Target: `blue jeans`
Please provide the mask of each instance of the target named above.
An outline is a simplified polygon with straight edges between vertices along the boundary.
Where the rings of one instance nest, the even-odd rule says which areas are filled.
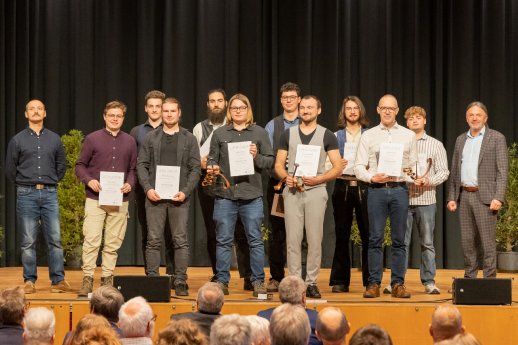
[[[224,283],[228,283],[230,279],[231,252],[234,239],[234,232],[238,214],[242,221],[250,250],[251,282],[258,281],[264,281],[264,246],[262,238],[261,227],[263,219],[263,202],[262,198],[258,198],[250,200],[233,200],[217,198],[214,204],[213,219],[216,224],[216,280]]]
[[[390,188],[383,187],[379,188],[370,187],[368,190],[368,200],[367,198],[369,225],[370,232],[368,253],[369,271],[369,284],[381,284],[383,268],[383,253],[382,246],[384,235],[384,230],[387,217],[390,216],[392,247],[391,252],[392,258],[391,281],[391,285],[398,283],[403,284],[406,271],[406,251],[404,239],[405,239],[407,215],[409,202],[408,195],[408,190],[406,186]]]
[[[17,196],[16,209],[18,229],[21,237],[21,247],[23,271],[24,282],[29,281],[36,282],[37,276],[36,243],[40,226],[47,244],[48,254],[49,276],[53,284],[57,284],[64,279],[64,265],[63,250],[61,246],[59,215],[59,209],[57,197],[57,189],[54,187],[47,187],[44,189],[38,190],[32,187],[17,186]]]

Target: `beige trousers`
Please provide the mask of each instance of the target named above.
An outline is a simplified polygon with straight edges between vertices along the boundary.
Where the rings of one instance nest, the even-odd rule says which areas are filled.
[[[86,198],[85,207],[85,216],[83,226],[83,233],[84,237],[82,259],[83,262],[82,269],[85,276],[93,277],[96,266],[96,262],[103,237],[103,229],[104,231],[104,243],[102,253],[102,277],[107,277],[111,276],[116,265],[118,255],[117,251],[121,246],[126,232],[128,215],[128,202],[123,202],[122,206],[99,206],[97,200]]]

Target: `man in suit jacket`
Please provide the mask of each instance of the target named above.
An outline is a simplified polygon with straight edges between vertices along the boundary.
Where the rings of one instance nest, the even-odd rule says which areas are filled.
[[[179,125],[181,114],[181,107],[179,101],[173,98],[166,98],[162,106],[163,126],[156,129],[148,134],[140,150],[137,162],[137,169],[140,184],[147,196],[146,205],[146,213],[148,229],[146,252],[146,274],[150,276],[159,275],[160,259],[160,249],[163,236],[166,217],[168,217],[170,229],[174,245],[175,255],[174,259],[175,275],[174,287],[176,296],[188,296],[188,288],[186,283],[189,258],[189,245],[187,237],[187,225],[189,214],[190,196],[197,185],[200,174],[200,158],[198,145],[194,136]],[[180,167],[179,180],[179,191],[174,195],[160,195],[156,189],[156,178],[158,166],[173,166]]]
[[[286,304],[299,305],[303,306],[308,316],[311,328],[311,333],[309,341],[309,345],[322,345],[322,342],[316,337],[315,333],[316,321],[318,316],[318,312],[312,309],[306,308],[306,286],[304,280],[297,276],[291,276],[291,275],[282,279],[278,287],[279,293],[279,298],[282,304]],[[270,320],[274,311],[277,308],[271,308],[257,312],[257,315],[266,319]]]
[[[197,301],[196,299],[197,308],[197,312],[188,312],[171,315],[171,320],[190,319],[197,323],[201,331],[209,337],[210,333],[211,327],[215,320],[221,316],[221,312],[224,302],[224,294],[219,284],[214,282],[207,282],[198,290]]]
[[[451,173],[448,188],[447,207],[449,211],[454,212],[459,205],[461,232],[461,240],[464,256],[466,278],[476,278],[479,265],[478,257],[483,258],[483,277],[496,277],[496,245],[495,241],[497,214],[505,199],[508,169],[507,146],[505,137],[497,131],[490,129],[487,125],[488,114],[486,106],[480,102],[476,101],[469,104],[466,111],[466,119],[469,126],[469,131],[460,135],[456,141],[451,167]]]

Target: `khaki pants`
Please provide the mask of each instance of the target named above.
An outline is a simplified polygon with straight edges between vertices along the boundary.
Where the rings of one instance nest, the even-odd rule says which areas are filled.
[[[102,239],[104,228],[104,242],[102,254],[102,277],[107,277],[111,276],[116,265],[118,255],[117,251],[121,246],[126,232],[128,215],[128,202],[123,202],[122,206],[99,206],[97,200],[86,198],[85,207],[85,217],[83,225],[83,233],[84,237],[82,259],[83,263],[82,267],[84,275],[93,277],[96,266],[96,262]]]

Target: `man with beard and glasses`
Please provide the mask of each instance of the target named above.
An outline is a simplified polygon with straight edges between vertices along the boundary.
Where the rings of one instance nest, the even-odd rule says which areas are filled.
[[[349,292],[351,273],[351,262],[349,244],[353,219],[353,210],[362,242],[361,263],[363,287],[368,284],[368,255],[369,227],[367,209],[367,184],[358,180],[353,171],[354,163],[351,158],[355,156],[362,133],[366,131],[369,123],[363,103],[357,96],[345,96],[338,117],[338,126],[339,130],[335,133],[337,137],[341,156],[352,160],[341,176],[336,180],[332,197],[336,240],[330,280],[330,284],[333,293],[342,293]]]
[[[152,90],[145,95],[145,107],[144,109],[147,114],[147,120],[142,124],[136,126],[130,131],[130,135],[134,138],[137,144],[137,149],[140,153],[140,149],[148,133],[162,125],[162,106],[166,95],[162,91],[156,90]],[[144,263],[144,267],[147,267],[146,250],[148,229],[146,217],[146,211],[145,206],[146,196],[141,185],[137,183],[135,190],[135,201],[137,208],[138,219],[142,233],[142,250]],[[166,274],[174,276],[174,253],[170,231],[165,231],[164,234],[165,243],[170,244],[165,246]],[[167,229],[167,221],[166,226]]]
[[[213,131],[221,127],[226,124],[227,103],[224,89],[213,89],[208,92],[207,107],[207,119],[197,124],[193,129],[193,133],[197,140],[201,149],[207,140],[211,139]],[[214,202],[214,198],[210,191],[202,187],[201,182],[205,179],[208,153],[200,153],[202,173],[198,188],[198,196],[206,229],[207,239],[207,249],[214,276],[216,273],[216,228],[213,218]],[[249,291],[253,290],[250,280],[251,271],[250,266],[250,256],[248,243],[243,226],[238,217],[234,239],[237,251],[237,260],[240,277],[244,277],[244,289]],[[206,148],[210,145],[210,141],[206,144]]]

